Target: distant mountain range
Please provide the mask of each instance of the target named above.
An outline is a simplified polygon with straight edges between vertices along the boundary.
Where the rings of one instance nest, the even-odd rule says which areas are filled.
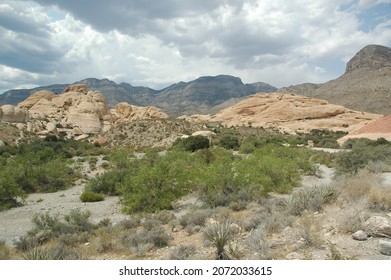
[[[137,86],[133,86],[127,83],[122,83],[118,84],[107,79],[100,79],[90,78],[75,82],[72,84],[86,83],[90,90],[98,90],[102,92],[109,106],[113,107],[120,102],[127,102],[134,105],[141,106],[155,106],[162,109],[170,115],[177,116],[187,114],[206,113],[217,112],[221,105],[236,101],[258,92],[274,92],[278,89],[268,84],[261,82],[249,84],[243,84],[240,78],[227,75],[221,75],[217,76],[205,76],[189,82],[179,82],[161,90],[155,90],[147,87]],[[0,95],[0,104],[10,104],[15,105],[23,101],[33,93],[42,90],[47,90],[56,93],[63,93],[65,89],[70,84],[56,84],[29,89],[10,90]]]
[[[325,99],[331,103],[341,105],[353,110],[384,114],[391,114],[391,48],[378,45],[368,45],[362,49],[347,63],[345,73],[340,77],[323,84],[319,84],[305,83],[280,89],[279,92],[287,92],[315,98]]]

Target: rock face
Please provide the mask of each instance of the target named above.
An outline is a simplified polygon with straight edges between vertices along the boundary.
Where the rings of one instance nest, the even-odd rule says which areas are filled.
[[[16,107],[12,105],[4,105],[0,107],[0,121],[2,122],[17,123],[22,123],[26,122],[29,118],[27,110]]]
[[[115,109],[112,109],[111,112],[115,118],[116,122],[128,122],[136,120],[145,119],[164,119],[168,118],[168,115],[159,109],[155,107],[151,106],[146,107],[142,107],[131,105],[125,102],[123,102],[116,105]]]
[[[130,122],[134,120],[168,118],[167,114],[155,107],[141,107],[130,105],[126,103],[121,103],[114,109],[110,110],[101,92],[97,91],[88,91],[87,85],[83,84],[68,86],[63,94],[55,94],[45,90],[36,92],[17,106],[9,105],[5,105],[0,108],[0,118],[2,122],[13,123],[17,123],[18,127],[24,128],[41,136],[52,134],[64,133],[70,137],[84,138],[91,134],[95,134],[106,131],[118,123]]]
[[[345,73],[340,77],[336,79],[320,85],[308,84],[304,84],[280,89],[278,92],[293,93],[311,97],[324,99],[334,104],[338,104],[354,110],[383,114],[391,114],[391,48],[377,45],[368,45],[361,50],[347,63]]]
[[[388,218],[381,216],[376,215],[371,217],[365,222],[366,231],[370,233],[370,236],[391,238],[391,222],[390,218]]]
[[[374,120],[363,126],[357,129],[352,131],[347,135],[339,139],[338,142],[341,144],[349,139],[360,138],[367,138],[372,140],[376,140],[380,138],[384,138],[389,141],[391,141],[391,115],[388,115],[381,118]]]
[[[311,98],[289,94],[275,93],[273,94],[256,94],[242,101],[231,107],[224,109],[215,115],[211,116],[207,115],[197,115],[190,117],[194,120],[220,122],[229,127],[236,126],[248,126],[270,128],[278,128],[283,131],[288,133],[297,132],[308,132],[313,129],[325,129],[345,131],[349,131],[370,121],[381,117],[380,115],[357,112],[349,110],[342,106],[331,104],[324,100]]]

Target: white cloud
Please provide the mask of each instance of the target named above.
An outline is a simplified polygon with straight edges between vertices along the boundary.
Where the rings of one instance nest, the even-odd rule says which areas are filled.
[[[386,18],[368,32],[362,30],[357,10],[364,14],[366,8],[372,7],[378,3],[390,3],[388,0],[379,1],[323,0],[316,1],[304,0],[289,1],[279,0],[272,1],[256,0],[235,1],[231,0],[218,1],[204,0],[193,1],[163,0],[152,4],[139,0],[128,1],[114,0],[110,2],[100,0],[94,1],[94,9],[85,1],[35,0],[40,6],[30,1],[6,1],[0,7],[0,13],[7,13],[7,19],[0,19],[0,33],[3,39],[3,46],[0,52],[0,76],[7,69],[19,69],[13,77],[15,85],[25,84],[26,73],[31,73],[31,83],[41,84],[73,82],[87,77],[109,78],[119,82],[125,81],[137,85],[159,87],[183,80],[190,80],[202,75],[230,74],[241,77],[244,82],[265,81],[277,87],[305,82],[322,82],[340,75],[344,70],[344,63],[365,45],[374,43],[387,45],[391,37],[390,20]]]

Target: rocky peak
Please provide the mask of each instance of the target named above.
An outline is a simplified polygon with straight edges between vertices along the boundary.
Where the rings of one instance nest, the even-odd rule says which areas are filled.
[[[385,67],[391,67],[391,48],[383,46],[377,45],[368,45],[359,51],[347,64],[345,73],[349,73],[358,69],[364,69],[362,68],[374,70]]]

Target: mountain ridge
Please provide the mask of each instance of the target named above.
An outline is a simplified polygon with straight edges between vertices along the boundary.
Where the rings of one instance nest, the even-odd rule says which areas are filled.
[[[118,103],[125,102],[138,106],[155,106],[161,108],[170,115],[177,116],[185,114],[204,113],[209,112],[214,107],[231,99],[239,99],[255,93],[259,91],[268,92],[273,92],[278,89],[266,83],[260,82],[248,84],[244,84],[240,78],[228,75],[219,75],[217,76],[202,76],[194,80],[187,82],[178,82],[160,90],[156,90],[148,87],[136,86],[126,83],[117,83],[108,79],[87,78],[70,84],[57,84],[28,89],[24,89],[10,90],[0,95],[0,104],[8,104],[15,105],[26,99],[35,92],[42,90],[47,90],[59,94],[63,92],[67,86],[75,84],[86,84],[90,90],[97,90],[101,91],[110,107],[115,107]]]

